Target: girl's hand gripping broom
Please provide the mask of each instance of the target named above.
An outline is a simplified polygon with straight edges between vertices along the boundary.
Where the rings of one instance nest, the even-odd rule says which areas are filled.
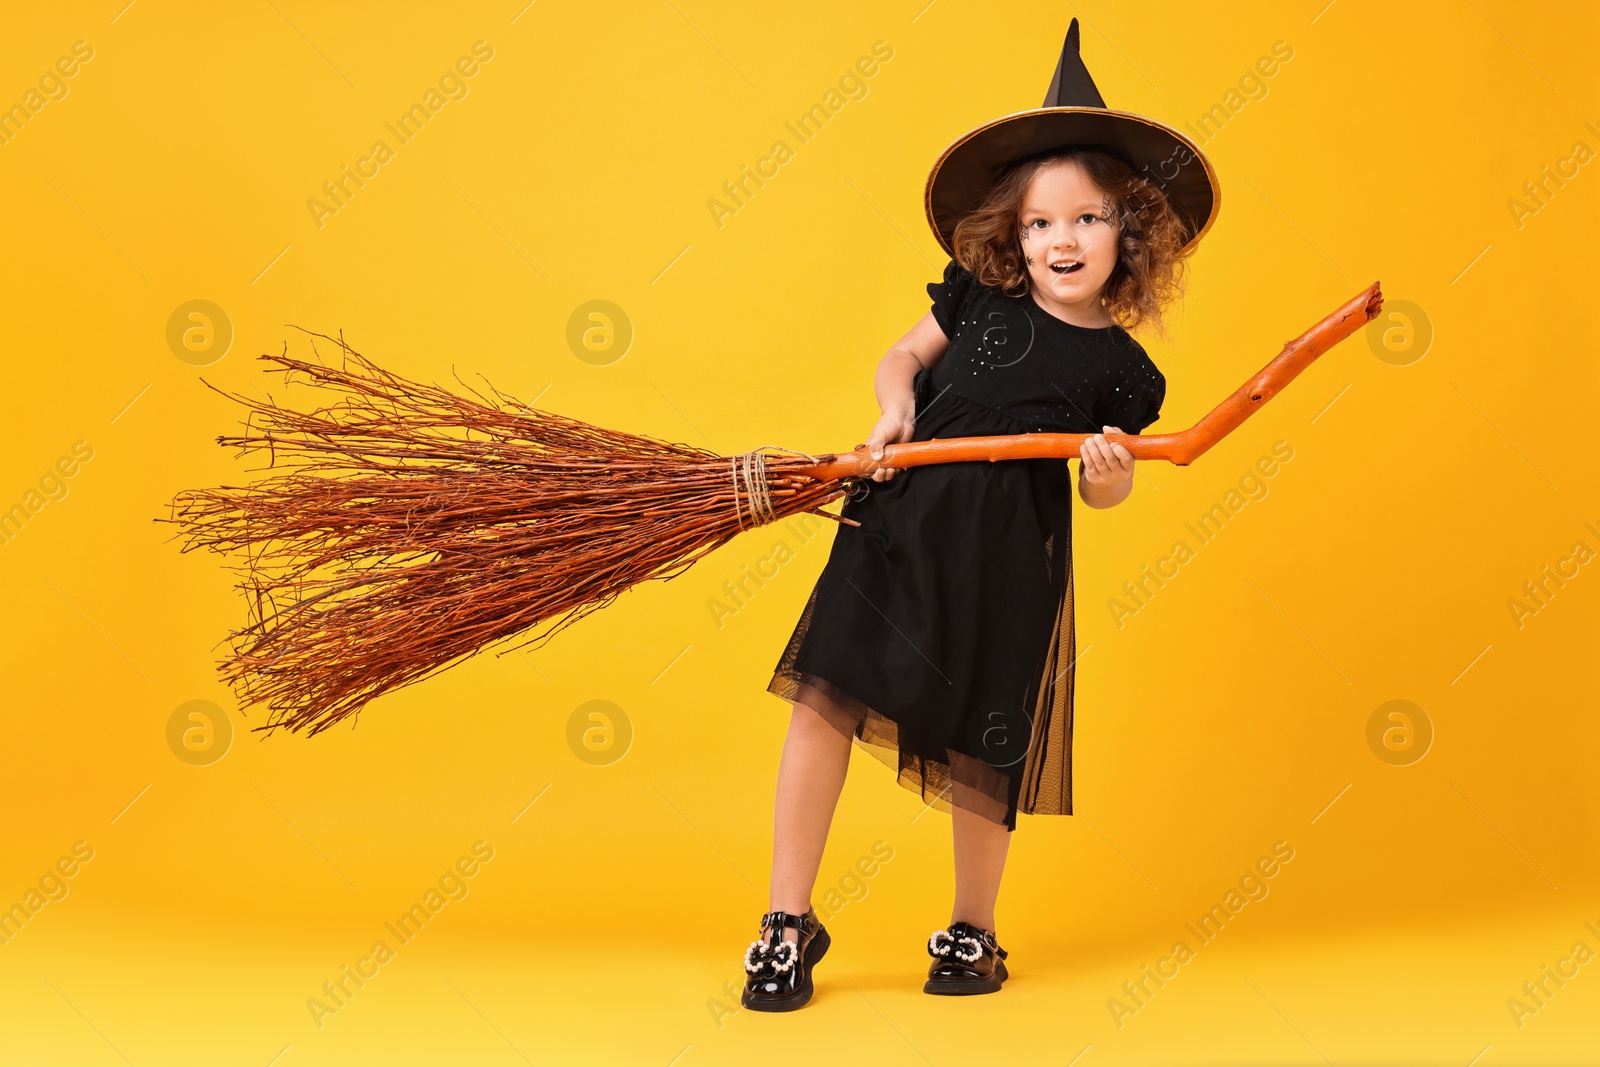
[[[340,369],[280,356],[259,357],[344,395],[337,405],[304,413],[224,392],[251,410],[243,436],[217,438],[248,453],[263,451],[289,469],[251,485],[181,493],[170,506],[187,551],[201,546],[241,556],[239,586],[249,597],[251,621],[231,635],[233,654],[218,667],[242,703],[268,705],[267,732],[280,727],[315,734],[355,713],[377,695],[425,678],[488,646],[522,634],[537,645],[645,579],[673,577],[741,532],[803,511],[851,522],[820,509],[877,469],[962,461],[1076,457],[1087,434],[1027,434],[891,444],[876,461],[864,450],[817,457],[766,447],[734,457],[597,427],[522,405],[497,390],[467,397],[386,372],[340,341]],[[1194,427],[1175,434],[1105,436],[1138,457],[1188,465],[1239,425],[1322,353],[1375,317],[1383,301],[1377,282],[1302,335]]]

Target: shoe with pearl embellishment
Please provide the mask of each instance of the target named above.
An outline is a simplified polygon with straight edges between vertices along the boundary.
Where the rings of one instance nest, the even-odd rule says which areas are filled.
[[[751,943],[745,952],[744,965],[747,976],[741,1002],[744,1007],[759,1011],[777,1012],[794,1010],[804,1006],[813,994],[812,968],[826,954],[832,939],[811,906],[802,916],[777,910],[767,913],[761,920],[761,937]],[[797,940],[790,941],[783,936],[786,928],[795,928],[798,932]]]
[[[1004,961],[1008,954],[997,942],[993,932],[959,920],[943,930],[934,931],[927,944],[928,954],[933,957],[924,988],[925,993],[944,995],[971,995],[998,992],[1008,975]]]

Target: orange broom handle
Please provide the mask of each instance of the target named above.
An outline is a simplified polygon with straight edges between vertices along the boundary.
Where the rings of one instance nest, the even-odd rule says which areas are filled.
[[[1377,315],[1384,301],[1377,281],[1283,348],[1279,355],[1191,428],[1177,433],[1149,435],[1106,433],[1106,441],[1121,444],[1137,459],[1164,459],[1181,466],[1188,465],[1240,425],[1329,348],[1354,333]],[[867,474],[881,468],[907,468],[946,462],[1048,458],[1075,458],[1090,434],[1032,433],[1028,434],[953,438],[885,445],[882,458],[875,461],[864,446],[850,453],[825,455],[817,465],[798,468],[798,472],[820,480]]]

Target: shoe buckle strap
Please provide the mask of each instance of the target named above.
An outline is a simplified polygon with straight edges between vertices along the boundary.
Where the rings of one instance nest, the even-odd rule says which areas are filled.
[[[761,923],[761,936],[748,945],[744,959],[744,967],[748,973],[769,979],[792,970],[800,956],[799,940],[789,941],[781,935],[785,928],[794,928],[804,933],[814,913],[809,907],[805,914],[796,914],[777,910],[764,914]],[[773,930],[777,931],[770,944],[766,939],[768,932]]]
[[[780,911],[772,911],[763,916],[761,926],[763,932],[774,926],[780,929],[787,928],[805,929],[810,911],[805,914],[797,914]]]

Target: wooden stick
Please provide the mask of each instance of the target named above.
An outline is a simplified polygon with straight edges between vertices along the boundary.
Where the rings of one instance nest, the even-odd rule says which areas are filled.
[[[1122,444],[1137,459],[1162,459],[1186,467],[1240,425],[1328,349],[1358,330],[1378,314],[1384,301],[1377,281],[1283,348],[1279,355],[1191,428],[1177,433],[1148,435],[1106,433],[1107,442]],[[797,472],[821,479],[868,475],[880,468],[907,468],[947,462],[1044,458],[1075,459],[1090,434],[1036,433],[941,439],[885,445],[882,458],[875,461],[864,446],[850,453],[822,455],[818,464],[798,468]]]

